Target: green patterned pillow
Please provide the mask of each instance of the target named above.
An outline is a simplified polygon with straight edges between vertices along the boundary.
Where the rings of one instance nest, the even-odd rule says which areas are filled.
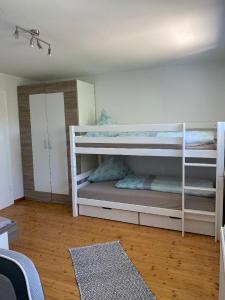
[[[124,178],[118,181],[115,185],[116,188],[127,189],[145,189],[145,186],[146,176],[138,176],[132,173],[130,173]]]
[[[116,156],[111,156],[113,157],[106,158],[96,170],[92,172],[88,178],[88,181],[93,182],[99,182],[106,181],[119,180],[123,178],[127,175],[129,171],[129,167],[128,166],[123,158],[124,157]]]
[[[112,125],[117,123],[115,122],[114,122],[111,116],[107,114],[108,113],[104,110],[102,110],[99,118],[97,122],[97,125]],[[89,137],[105,137],[103,136],[109,137],[113,137],[118,136],[118,133],[116,132],[89,132],[85,135]]]

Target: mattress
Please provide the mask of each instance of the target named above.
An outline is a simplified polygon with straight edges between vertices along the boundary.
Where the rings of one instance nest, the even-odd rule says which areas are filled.
[[[131,148],[136,149],[134,148],[143,149],[182,149],[182,145],[178,145],[160,144],[123,144],[117,143],[119,144],[105,143],[77,143],[76,146],[79,147],[85,147],[104,148]],[[216,150],[216,143],[212,143],[214,144],[208,144],[190,145],[186,145],[186,149],[199,150]]]
[[[161,208],[178,210],[182,210],[181,201],[181,196],[180,194],[160,192],[145,190],[139,190],[121,189],[115,188],[115,181],[108,181],[110,182],[91,183],[86,186],[82,188],[78,192],[78,197],[91,199],[102,200],[113,202],[124,203],[139,205]],[[208,211],[212,212],[215,211],[215,200],[211,198],[205,198],[203,197],[186,195],[185,197],[186,209],[190,209]]]

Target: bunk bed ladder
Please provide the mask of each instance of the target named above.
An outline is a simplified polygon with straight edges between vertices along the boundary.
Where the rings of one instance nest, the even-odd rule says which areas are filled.
[[[215,230],[215,239],[217,242],[217,205],[219,196],[218,193],[218,189],[217,162],[217,154],[216,157],[216,162],[214,163],[198,163],[186,162],[186,158],[185,154],[186,144],[185,145],[186,137],[186,127],[184,122],[183,127],[183,131],[182,152],[182,236],[184,236],[185,230],[185,214],[188,213],[205,216],[212,217],[214,218]],[[216,170],[216,187],[214,188],[197,187],[186,185],[185,176],[185,171],[186,167],[196,167],[211,168],[215,168]],[[211,212],[210,211],[206,211],[187,209],[185,207],[185,194],[187,190],[192,191],[200,191],[213,192],[215,195],[215,211]]]

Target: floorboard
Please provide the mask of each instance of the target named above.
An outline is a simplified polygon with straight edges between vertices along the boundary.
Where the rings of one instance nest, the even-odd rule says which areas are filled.
[[[186,234],[183,239],[179,232],[135,225],[81,216],[73,219],[71,209],[68,205],[40,203],[26,200],[20,200],[13,206],[1,211],[0,215],[8,217],[17,221],[20,229],[20,238],[11,244],[11,249],[22,252],[33,260],[39,272],[44,288],[47,300],[80,300],[78,288],[76,284],[68,248],[88,245],[116,240],[120,240],[123,247],[143,277],[158,299],[167,300],[171,299],[190,300],[212,300],[218,298],[219,247],[219,243],[215,243],[212,237],[190,234]]]

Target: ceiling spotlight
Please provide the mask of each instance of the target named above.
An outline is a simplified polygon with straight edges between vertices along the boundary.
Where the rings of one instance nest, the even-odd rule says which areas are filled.
[[[17,40],[19,37],[19,33],[17,25],[14,33],[14,36]]]
[[[39,36],[40,33],[38,29],[32,29],[31,28],[30,33],[36,36]]]
[[[43,48],[38,38],[37,41],[37,45],[39,49],[43,49]]]
[[[19,37],[19,32],[21,31],[27,34],[29,34],[30,40],[30,46],[33,47],[35,46],[35,41],[38,48],[39,49],[43,49],[43,45],[46,45],[48,48],[48,55],[51,56],[52,52],[51,48],[51,44],[48,42],[40,38],[39,35],[40,34],[38,29],[31,29],[29,30],[21,27],[17,25],[15,28],[14,37],[18,39]]]
[[[32,36],[30,40],[30,46],[33,47],[34,47],[34,37]]]

